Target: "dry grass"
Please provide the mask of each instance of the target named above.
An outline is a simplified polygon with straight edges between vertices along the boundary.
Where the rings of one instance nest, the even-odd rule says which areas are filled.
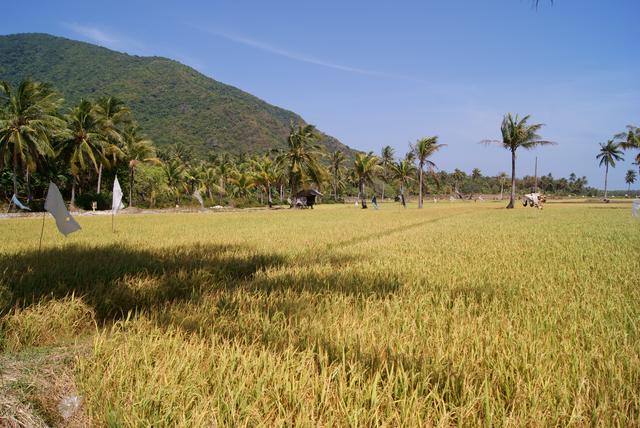
[[[0,231],[12,245],[0,255],[1,284],[21,306],[76,292],[104,325],[86,355],[78,357],[76,381],[86,400],[86,410],[97,425],[142,426],[284,426],[480,426],[631,426],[640,424],[640,259],[640,224],[632,219],[628,205],[551,204],[542,212],[526,209],[506,210],[494,203],[440,203],[421,210],[385,206],[379,211],[324,205],[313,211],[126,216],[117,219],[118,234],[110,234],[107,218],[80,218],[84,230],[66,240],[48,235],[46,250],[38,257],[30,246],[32,219],[0,222]]]

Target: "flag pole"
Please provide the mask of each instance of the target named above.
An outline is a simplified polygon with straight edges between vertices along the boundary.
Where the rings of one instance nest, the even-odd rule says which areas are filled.
[[[114,224],[114,213],[112,209],[112,233],[115,233]]]
[[[39,244],[39,254],[41,251],[42,243],[44,228],[46,212],[46,211],[47,210],[43,211],[42,222],[40,239]]]

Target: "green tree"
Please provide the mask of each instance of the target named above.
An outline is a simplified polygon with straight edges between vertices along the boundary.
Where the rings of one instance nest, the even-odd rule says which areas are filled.
[[[544,140],[538,135],[538,131],[545,125],[541,124],[527,124],[531,116],[527,115],[520,119],[517,114],[514,118],[510,112],[504,118],[501,125],[502,140],[485,140],[481,143],[486,144],[496,143],[500,145],[511,152],[511,164],[512,168],[510,201],[506,208],[514,208],[516,195],[516,151],[520,148],[531,150],[538,146],[556,144],[553,142]]]
[[[498,179],[500,183],[500,200],[503,200],[504,188],[504,184],[507,177],[508,177],[506,172],[500,172],[497,178],[499,178]]]
[[[104,148],[104,157],[110,160],[110,166],[114,165],[118,159],[122,154],[119,147],[122,143],[123,125],[131,123],[131,112],[119,98],[109,96],[99,98],[94,106],[95,112],[102,125],[102,132],[107,142]],[[99,165],[97,187],[97,194],[101,193],[101,187],[103,167],[103,163],[101,161]]]
[[[620,146],[625,150],[632,149],[640,150],[640,128],[632,125],[627,125],[627,131],[619,134],[615,136],[616,139],[621,140]],[[640,152],[638,152],[635,158],[635,164],[638,165],[640,172]]]
[[[393,148],[387,145],[382,148],[380,160],[380,164],[383,170],[382,173],[382,183],[381,200],[384,201],[385,193],[385,184],[389,181],[390,177],[390,169],[394,161],[395,152]]]
[[[319,161],[321,155],[319,146],[315,143],[319,137],[318,133],[313,125],[302,125],[294,126],[292,122],[290,129],[290,133],[287,139],[287,149],[283,154],[287,167],[288,177],[292,199],[294,198],[300,187],[306,181],[310,181],[320,186],[324,173],[323,168]]]
[[[367,208],[365,186],[367,184],[373,184],[373,179],[383,171],[378,158],[370,152],[369,154],[357,153],[354,162],[354,171],[356,175],[358,183],[358,189],[359,193],[358,196],[361,200],[362,208]]]
[[[160,164],[160,160],[156,156],[156,152],[152,141],[141,134],[138,126],[134,124],[130,124],[123,132],[121,137],[122,143],[122,155],[128,165],[129,173],[129,206],[133,208],[133,197],[135,181],[135,172],[139,165],[144,164]]]
[[[185,166],[179,159],[172,159],[163,163],[162,167],[165,177],[169,194],[175,198],[176,205],[180,205],[180,197],[181,191],[186,191],[186,183],[184,182],[185,174]]]
[[[76,187],[80,182],[80,175],[92,167],[97,174],[100,162],[106,163],[108,161],[105,156],[105,147],[108,143],[105,136],[102,132],[103,128],[102,121],[95,115],[92,103],[86,100],[81,100],[79,104],[66,116],[67,124],[67,130],[63,145],[63,151],[66,155],[72,176],[71,206],[74,206],[75,202]]]
[[[607,195],[608,175],[609,165],[613,168],[615,167],[615,162],[624,160],[622,156],[622,151],[619,144],[614,142],[613,140],[609,140],[606,144],[600,142],[600,149],[598,155],[595,157],[600,160],[599,164],[600,166],[605,165],[605,177],[604,194],[604,198],[607,199]]]
[[[329,171],[332,178],[332,185],[334,193],[334,199],[338,201],[338,192],[339,188],[343,187],[343,177],[344,169],[343,164],[346,159],[343,152],[339,150],[332,152],[330,160]]]
[[[272,160],[269,156],[265,155],[253,161],[254,174],[253,176],[256,185],[262,187],[267,195],[267,202],[270,209],[273,205],[272,194],[272,187],[278,178],[278,172],[277,163]]]
[[[629,169],[626,174],[625,177],[625,183],[628,184],[628,193],[630,192],[630,188],[633,183],[635,183],[637,175],[635,170]]]
[[[446,145],[437,143],[439,137],[435,136],[419,139],[412,148],[418,163],[419,185],[419,191],[418,208],[423,208],[424,177],[424,167],[427,166],[429,170],[430,175],[437,179],[434,172],[436,165],[434,162],[429,159],[432,155]]]
[[[234,190],[236,195],[244,198],[248,196],[250,192],[255,186],[255,180],[253,175],[247,171],[235,171],[232,175],[229,181],[234,187]]]
[[[7,167],[12,168],[13,192],[18,194],[17,179],[19,171],[34,172],[41,161],[54,155],[51,140],[64,126],[64,121],[58,117],[57,110],[62,102],[62,98],[49,85],[29,80],[25,80],[20,83],[14,92],[7,82],[0,82],[0,168]]]
[[[397,181],[399,184],[401,200],[404,206],[406,207],[405,198],[405,189],[408,184],[414,179],[415,171],[415,166],[413,160],[408,156],[407,158],[403,159],[392,165],[391,171],[393,179]]]

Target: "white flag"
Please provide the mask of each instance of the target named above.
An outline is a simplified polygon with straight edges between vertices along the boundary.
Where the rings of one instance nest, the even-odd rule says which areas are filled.
[[[633,201],[632,210],[632,215],[635,217],[640,217],[640,199],[637,199]]]
[[[65,236],[80,229],[81,229],[80,225],[75,221],[67,209],[61,194],[58,188],[54,183],[50,182],[44,207],[55,219],[58,230]]]
[[[198,189],[196,189],[193,194],[193,196],[200,204],[203,209],[204,207],[204,202],[202,197]]]
[[[31,211],[31,209],[20,202],[15,194],[12,195],[11,201],[14,205],[20,209],[25,210]]]
[[[114,215],[119,210],[125,207],[122,202],[122,196],[123,196],[121,188],[118,181],[117,177],[116,175],[113,186],[112,199],[112,211]]]

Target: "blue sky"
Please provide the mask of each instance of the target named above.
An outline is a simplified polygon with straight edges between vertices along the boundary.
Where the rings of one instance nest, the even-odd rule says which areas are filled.
[[[510,170],[509,152],[477,144],[482,139],[498,138],[501,118],[507,112],[531,114],[534,121],[547,124],[541,135],[559,144],[519,155],[518,175],[533,174],[534,156],[539,156],[539,172],[566,176],[571,172],[588,177],[590,185],[602,188],[604,177],[595,159],[599,144],[632,123],[640,127],[640,56],[636,53],[640,37],[640,0],[556,0],[553,7],[544,2],[537,11],[525,0],[321,1],[117,1],[102,2],[74,1],[57,2],[20,0],[4,4],[1,33],[44,32],[94,43],[131,54],[167,56],[191,66],[204,74],[247,91],[267,101],[301,114],[305,119],[354,148],[378,152],[383,145],[392,145],[401,156],[418,137],[436,135],[448,145],[434,160],[444,170],[480,168],[487,175]],[[610,172],[610,188],[626,188],[623,177],[636,153],[627,151],[626,160]]]

